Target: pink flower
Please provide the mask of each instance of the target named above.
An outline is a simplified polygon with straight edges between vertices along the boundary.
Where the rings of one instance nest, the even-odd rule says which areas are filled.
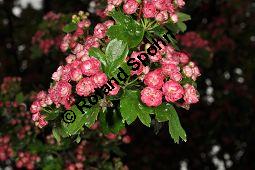
[[[185,53],[181,52],[180,54],[179,52],[180,62],[183,64],[187,64],[189,61],[189,56]]]
[[[42,128],[46,126],[48,123],[45,119],[45,116],[41,115],[39,118],[38,123],[38,127]]]
[[[89,59],[88,52],[88,50],[83,50],[79,52],[76,54],[77,59],[80,59],[81,61],[85,61]]]
[[[174,102],[182,98],[184,93],[184,90],[182,86],[178,83],[172,80],[167,81],[162,87],[163,93],[165,95],[165,99],[169,102]]]
[[[99,25],[98,23],[94,29],[94,36],[97,38],[101,39],[105,37],[106,35],[107,27],[103,24],[99,23]]]
[[[172,21],[174,22],[172,23],[177,23],[178,21],[178,15],[177,14],[173,14],[170,16]]]
[[[139,5],[139,3],[135,0],[127,0],[123,6],[124,13],[128,14],[132,14],[135,13]]]
[[[175,81],[178,82],[182,80],[182,74],[179,72],[173,72],[170,74],[170,78]]]
[[[123,143],[128,144],[131,142],[131,137],[128,135],[127,135],[123,137],[122,140]]]
[[[71,54],[69,55],[65,58],[66,62],[70,64],[71,63],[76,59],[76,56]]]
[[[195,82],[198,76],[199,77],[201,74],[199,68],[196,66],[195,66],[192,68],[193,72],[192,78]]]
[[[63,39],[61,43],[60,48],[62,52],[66,52],[69,47],[69,45],[71,38],[71,34],[66,34]]]
[[[176,3],[179,8],[180,6],[180,8],[184,6],[185,4],[184,0],[175,0]]]
[[[166,0],[152,0],[152,2],[158,10],[162,11],[167,9],[166,6],[167,8],[166,4]]]
[[[100,44],[98,42],[98,38],[91,36],[87,36],[85,40],[84,48],[87,50],[88,50],[92,47],[95,47],[96,48],[100,46]]]
[[[30,109],[31,113],[35,113],[33,114],[38,113],[39,113],[41,109],[41,106],[39,101],[34,101],[31,106]]]
[[[169,52],[166,54],[166,58],[163,58],[165,59],[161,61],[164,63],[173,64],[178,65],[180,62],[180,58],[177,52]]]
[[[155,6],[150,2],[146,2],[145,4],[144,2],[143,13],[144,17],[147,18],[154,18],[157,12]]]
[[[150,106],[156,107],[160,105],[161,105],[162,101],[162,91],[156,89],[151,87],[145,87],[141,92],[141,101],[146,104],[146,105],[152,107]]]
[[[94,58],[90,58],[90,59],[85,61],[81,63],[80,67],[83,74],[87,76],[91,76],[96,74],[96,73],[100,71],[100,67],[101,65],[100,61]]]
[[[57,86],[57,90],[60,97],[64,98],[68,98],[71,94],[72,87],[71,84],[70,84],[67,82],[63,81],[59,81],[56,85]]]
[[[85,96],[85,97],[90,95],[95,91],[94,88],[95,86],[92,79],[90,78],[83,78],[83,80],[82,78],[76,86],[76,93],[81,96]]]
[[[40,91],[37,95],[37,99],[40,100],[41,100],[45,99],[47,95],[45,91]]]
[[[124,0],[108,0],[108,4],[111,4],[115,6],[119,6],[122,2]]]
[[[63,81],[69,81],[70,79],[70,74],[72,66],[71,64],[66,64],[68,65],[64,66],[61,77],[62,82]]]
[[[157,69],[157,70],[152,71],[145,75],[144,80],[144,84],[150,87],[152,87],[156,89],[160,89],[163,86],[164,82],[164,76],[162,75],[162,71],[161,69]]]
[[[56,81],[59,81],[61,77],[63,70],[63,66],[59,66],[57,70],[57,71],[52,74],[52,79]]]
[[[107,78],[106,74],[102,72],[100,72],[96,74],[92,77],[91,77],[95,85],[95,88],[99,88],[106,84],[108,79]]]
[[[167,76],[171,76],[173,74],[171,73],[178,72],[180,71],[180,68],[174,64],[164,64],[163,62],[162,66],[162,70],[163,74]]]
[[[185,76],[190,78],[193,74],[193,72],[192,68],[188,65],[187,65],[183,67],[183,72]]]
[[[48,94],[47,97],[45,99],[45,104],[47,105],[51,105],[53,102]]]
[[[116,139],[117,135],[112,133],[108,133],[110,134],[105,135],[106,138],[110,140],[112,140]]]
[[[160,22],[164,22],[168,20],[169,16],[168,17],[168,12],[166,11],[162,11],[160,12],[156,15],[155,19]]]
[[[108,4],[105,10],[106,15],[107,14],[112,11],[115,7],[114,5],[110,4]],[[102,16],[105,16],[101,14],[100,16],[104,17]]]
[[[91,24],[92,23],[88,20],[84,20],[82,21],[81,21],[77,24],[79,28],[83,28],[86,27],[86,28],[90,26]]]
[[[55,86],[51,87],[48,91],[50,98],[54,103],[54,104],[59,105],[59,102],[60,98],[58,94],[57,88],[56,84]]]
[[[84,34],[84,32],[83,28],[78,27],[73,35],[75,36],[79,36],[78,37]]]
[[[32,120],[36,122],[37,121],[39,120],[40,114],[39,112],[32,115]]]
[[[80,81],[78,80],[82,79],[82,71],[78,68],[74,69],[76,68],[72,69],[70,74],[72,82],[73,81]]]
[[[138,76],[142,74],[144,70],[144,68],[145,68],[140,60],[136,60],[136,59],[131,62],[135,63],[135,62],[139,63],[139,66],[134,66],[139,68],[138,69],[138,70],[133,71],[132,69],[131,71],[131,75],[138,75]]]
[[[195,82],[198,76],[199,77],[201,74],[199,68],[194,64],[196,63],[190,62],[189,64],[183,67],[183,71],[185,75],[186,76],[193,79]]]
[[[134,52],[132,53],[130,58],[136,59],[131,62],[134,63],[139,63],[139,67],[138,65],[133,66],[137,68],[138,66],[138,70],[133,71],[132,69],[131,71],[131,75],[141,75],[142,73],[146,73],[147,70],[148,72],[148,67],[145,67],[142,63],[138,58],[139,54],[143,53],[141,52]]]
[[[149,57],[151,62],[157,62],[161,60],[162,59],[162,55],[158,52],[156,55],[150,56]]]
[[[199,96],[197,90],[194,88],[195,87],[189,84],[186,84],[184,87],[185,91],[183,99],[184,99],[186,105],[187,104],[193,104],[198,102],[199,100]]]
[[[104,22],[104,24],[107,28],[107,29],[114,25],[114,21],[110,20],[108,20]]]
[[[169,45],[167,45],[165,49],[166,51],[166,53],[168,53],[172,54],[175,50],[173,46]]]
[[[76,69],[80,67],[80,65],[82,62],[78,60],[76,60],[71,63],[71,67],[72,69]]]
[[[112,96],[117,95],[120,89],[120,86],[114,82],[114,83],[111,84],[115,87],[108,93],[108,95]]]
[[[84,46],[78,43],[75,47],[73,51],[71,51],[75,54],[76,54],[83,50],[84,48],[82,47]]]

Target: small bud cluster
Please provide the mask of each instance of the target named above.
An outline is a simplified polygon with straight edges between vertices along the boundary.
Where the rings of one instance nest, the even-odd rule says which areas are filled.
[[[144,18],[153,18],[157,21],[162,23],[168,21],[170,18],[174,23],[178,22],[178,17],[176,13],[176,9],[183,7],[185,4],[184,0],[143,0],[140,2],[137,0],[108,0],[108,4],[106,8],[105,13],[109,13],[111,11],[116,7],[118,7],[122,5],[124,13],[131,15],[131,14],[140,13],[138,10],[140,10]]]
[[[79,10],[78,15],[73,15],[72,18],[72,22],[77,24],[78,23],[82,21],[87,20],[87,19],[89,15],[89,13],[87,12],[85,13],[84,11],[80,11]]]

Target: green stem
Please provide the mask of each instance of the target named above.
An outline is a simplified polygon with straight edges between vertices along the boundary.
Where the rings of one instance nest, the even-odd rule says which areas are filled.
[[[42,110],[50,114],[51,112],[48,110],[44,108]]]

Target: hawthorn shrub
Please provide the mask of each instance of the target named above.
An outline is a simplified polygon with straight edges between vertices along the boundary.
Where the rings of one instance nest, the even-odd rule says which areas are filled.
[[[176,143],[181,139],[186,142],[186,134],[180,123],[179,117],[173,106],[182,107],[189,110],[190,105],[199,102],[199,95],[196,89],[196,80],[200,73],[199,69],[187,53],[180,51],[176,43],[175,34],[185,31],[186,27],[184,22],[190,19],[189,15],[179,12],[179,8],[184,7],[185,1],[164,2],[158,1],[154,2],[129,0],[124,2],[120,1],[109,1],[105,9],[104,13],[108,16],[109,20],[97,24],[91,34],[89,29],[91,22],[87,18],[86,13],[80,11],[78,15],[73,15],[72,22],[63,27],[63,31],[67,33],[64,37],[60,46],[61,50],[67,54],[66,60],[66,64],[60,66],[52,75],[53,82],[47,91],[41,91],[31,106],[30,110],[33,114],[33,119],[36,125],[41,128],[50,125],[53,129],[56,138],[65,138],[69,136],[79,136],[83,131],[83,125],[89,128],[99,121],[101,131],[106,134],[117,133],[125,127],[125,123],[129,125],[138,118],[145,125],[150,127],[152,119],[156,122],[168,122],[169,126],[169,133]]]

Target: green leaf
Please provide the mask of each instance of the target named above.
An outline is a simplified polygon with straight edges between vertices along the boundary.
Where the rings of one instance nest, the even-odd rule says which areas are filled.
[[[62,122],[62,125],[66,133],[71,136],[72,135],[76,134],[82,129],[83,125],[85,125],[89,127],[93,124],[94,124],[96,119],[99,112],[99,108],[98,105],[95,105],[90,108],[91,109],[85,108],[83,108],[83,111],[79,110],[77,106],[75,104],[71,109],[64,114]],[[72,120],[70,121],[63,121],[65,120],[65,116],[67,116],[67,120]],[[67,112],[68,112],[69,115],[67,115]],[[71,119],[74,118],[75,116],[75,119]]]
[[[55,158],[51,156],[46,156],[48,157],[44,158],[42,168],[42,170],[59,170],[63,169],[62,165],[62,161],[58,158]]]
[[[68,135],[64,130],[63,128],[59,127],[55,127],[52,129],[52,133],[54,137],[57,141],[59,144],[61,140],[61,138],[65,138],[69,136]]]
[[[171,136],[174,140],[175,143],[179,143],[179,138],[186,142],[187,141],[186,136],[186,134],[184,130],[181,125],[178,115],[175,109],[171,104],[167,103],[168,104],[163,103],[163,104],[159,106],[154,109],[154,112],[156,116],[156,120],[159,122],[162,122],[169,121],[169,132]]]
[[[75,31],[77,29],[77,25],[75,23],[72,23],[68,24],[63,27],[63,31],[66,33],[69,33]]]
[[[15,101],[19,103],[22,103],[24,100],[24,96],[22,92],[18,93],[15,97]]]
[[[111,132],[111,131],[108,125],[106,118],[106,112],[100,112],[99,115],[100,127],[102,128],[102,132],[105,134],[107,134]]]
[[[56,119],[59,115],[60,111],[59,113],[59,110],[55,109],[55,110],[49,113],[47,112],[45,113],[46,117],[45,119],[47,120],[47,121]]]
[[[168,106],[170,111],[169,124],[169,132],[171,136],[174,140],[175,143],[179,143],[179,139],[180,137],[183,141],[187,142],[186,133],[182,127],[177,113],[173,106],[169,104],[166,105]]]
[[[84,116],[85,114],[84,118],[85,122],[85,127],[86,125],[89,129],[96,121],[98,116],[99,110],[99,106],[97,105],[96,105],[91,108],[86,110],[88,111],[84,112]]]
[[[150,127],[151,122],[151,118],[149,114],[142,112],[138,112],[138,117],[143,124],[149,127]]]
[[[169,120],[170,118],[170,114],[171,110],[169,109],[171,109],[168,105],[164,104],[161,104],[161,105],[155,108],[154,111],[154,112],[156,116],[157,121],[160,122],[164,122]]]
[[[149,32],[152,32],[160,37],[163,37],[164,34],[168,32],[168,30],[167,30],[163,27],[160,25],[156,27]]]
[[[99,116],[100,118],[100,123],[103,133],[107,134],[110,133],[117,133],[125,127],[124,123],[122,122],[122,118],[118,109],[114,108],[108,108],[103,112],[101,112]]]
[[[106,66],[107,66],[107,62],[106,55],[98,48],[92,47],[91,49],[90,47],[89,54],[89,55],[94,57],[101,61],[101,63],[102,63],[104,67],[103,69],[103,71]]]
[[[187,14],[180,12],[177,13],[178,17],[178,21],[182,22],[185,21],[191,20],[191,16]]]
[[[126,15],[123,13],[119,11],[113,11],[111,14],[115,21],[116,21],[117,25],[112,26],[108,29],[107,34],[112,40],[115,39],[122,40],[127,43],[130,48],[138,47],[136,46],[142,41],[144,34],[144,29],[141,24],[136,21],[131,17]]]
[[[117,133],[124,128],[125,128],[125,124],[122,122],[122,118],[120,112],[118,110],[114,109],[113,116],[112,115],[113,123],[111,130],[113,133]]]
[[[76,143],[80,143],[81,139],[80,135],[79,134],[75,140]]]
[[[187,28],[186,24],[182,22],[178,22],[177,24],[178,28],[182,31],[180,32],[185,32]]]
[[[114,39],[110,41],[106,48],[106,53],[107,59],[109,62],[113,62],[118,59],[124,56],[127,56],[128,52],[127,44],[124,42],[120,40]]]
[[[120,104],[120,108],[121,114],[123,118],[127,123],[128,124],[130,124],[135,121],[138,115],[138,117],[143,124],[149,127],[151,122],[151,119],[149,114],[153,112],[153,109],[145,106],[140,102],[139,97],[139,91],[127,90],[126,90],[124,95],[121,98]]]
[[[116,75],[119,71],[119,67],[127,69],[128,68],[124,66],[127,66],[126,59],[127,56],[129,51],[127,47],[127,44],[120,40],[115,39],[111,41],[107,47],[106,52],[110,64],[108,68],[107,74],[111,77]],[[128,71],[127,74],[129,73]]]
[[[59,129],[57,128],[53,128],[52,131],[52,133],[54,137],[57,141],[59,143],[61,140],[61,136],[59,132]]]

